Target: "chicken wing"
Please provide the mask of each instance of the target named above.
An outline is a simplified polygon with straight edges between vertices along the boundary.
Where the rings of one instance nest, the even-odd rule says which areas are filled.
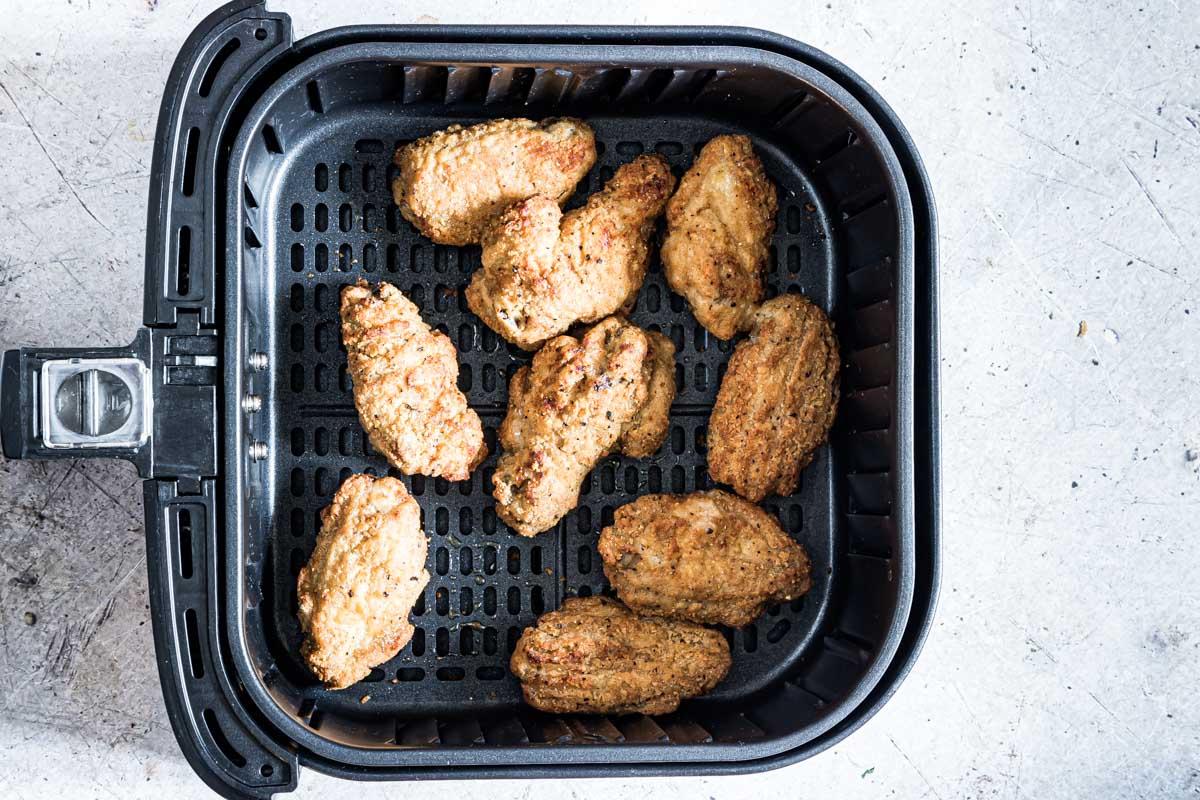
[[[601,532],[598,545],[606,576],[622,601],[637,613],[737,627],[749,624],[763,612],[768,604],[790,600],[805,594],[811,586],[809,560],[803,548],[784,532],[774,517],[754,504],[719,489],[686,495],[646,495],[616,510],[613,524]]]
[[[675,182],[666,160],[658,156],[641,156],[618,169],[612,179],[582,207],[563,215],[555,200],[540,195],[512,205],[492,221],[482,236],[482,268],[476,271],[466,292],[470,308],[501,336],[524,349],[533,349],[577,322],[592,322],[631,307],[644,279],[649,260],[649,238]]]
[[[497,119],[465,128],[457,124],[400,148],[393,158],[400,171],[392,186],[394,200],[405,218],[436,243],[454,245],[477,244],[485,225],[493,216],[515,202],[539,194],[560,205],[569,198],[580,179],[589,171],[596,159],[595,139],[591,128],[579,119],[563,118],[536,122],[526,119]]]
[[[839,394],[839,346],[826,314],[801,295],[786,294],[766,302],[755,312],[751,337],[739,344],[730,360],[711,415],[708,436],[709,474],[717,481],[731,485],[741,496],[756,502],[771,493],[785,495],[794,492],[800,472],[827,437],[835,415]]]
[[[721,135],[709,141],[681,180],[678,190],[667,205],[667,233],[660,253],[670,288],[688,300],[696,318],[709,332],[721,339],[729,339],[750,326],[754,310],[764,297],[763,270],[768,258],[777,207],[776,191],[754,152],[749,138],[741,135]]]
[[[498,516],[521,535],[531,536],[550,528],[577,504],[582,481],[599,460],[620,448],[628,454],[642,456],[659,448],[667,428],[667,412],[674,395],[673,370],[674,347],[667,337],[654,336],[616,317],[603,320],[578,339],[566,335],[554,338],[534,356],[532,364],[517,371],[510,381],[508,412],[498,433],[502,451],[493,481]]]
[[[560,610],[543,615],[535,627],[524,630],[510,661],[511,672],[520,680],[526,703],[548,713],[665,714],[676,710],[682,699],[710,692],[727,673],[732,662],[726,640],[718,632],[689,622],[637,616],[620,603],[603,597],[567,598]]]
[[[481,422],[457,387],[458,367],[457,354],[449,338],[422,322],[417,307],[393,285],[381,282],[374,290],[364,281],[343,288],[341,295],[342,338],[348,353],[348,369],[354,384],[354,398],[361,422],[373,446],[403,473],[439,476],[451,480],[464,480],[486,455]]]
[[[427,549],[419,506],[399,480],[358,474],[347,479],[321,514],[322,525],[313,554],[298,576],[299,621],[306,638],[300,650],[315,675],[332,689],[346,688],[369,674],[371,668],[392,659],[410,639],[415,629],[408,621],[408,613],[430,578],[424,567]]]

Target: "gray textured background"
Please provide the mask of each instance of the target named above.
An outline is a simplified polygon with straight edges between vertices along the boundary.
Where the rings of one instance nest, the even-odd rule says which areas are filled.
[[[1200,294],[1195,256],[1200,220],[1200,4],[1192,0],[1101,2],[876,0],[769,3],[529,2],[380,3],[283,2],[301,34],[349,22],[732,23],[770,28],[824,48],[864,75],[898,111],[918,143],[932,175],[942,223],[943,434],[945,574],[938,621],[920,663],[887,708],[847,742],[810,762],[767,775],[739,778],[488,785],[489,796],[626,798],[803,796],[878,797],[1191,797],[1200,794],[1198,538],[1195,533],[1200,475]],[[0,0],[0,345],[123,345],[140,322],[145,198],[157,102],[174,54],[193,25],[215,4],[206,0]],[[176,750],[160,699],[148,618],[139,483],[128,465],[106,462],[10,463],[0,464],[0,797],[188,798],[209,796]],[[440,798],[480,788],[452,783],[352,786],[304,772],[301,796]]]

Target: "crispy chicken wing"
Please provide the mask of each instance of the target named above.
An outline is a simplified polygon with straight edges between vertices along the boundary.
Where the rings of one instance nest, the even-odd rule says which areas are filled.
[[[512,205],[492,221],[482,237],[482,269],[476,271],[467,290],[468,306],[501,336],[523,348],[532,349],[578,322],[592,322],[631,307],[644,279],[650,256],[648,240],[675,182],[664,158],[644,155],[619,168],[612,179],[582,207],[563,215],[555,200],[540,195]]]
[[[463,481],[486,455],[481,422],[457,387],[458,367],[457,354],[449,338],[422,322],[417,307],[390,283],[380,283],[374,290],[363,280],[343,288],[341,295],[342,338],[348,352],[348,369],[353,381],[355,402],[361,422],[372,443],[396,468],[407,474],[421,474]]]
[[[607,578],[623,602],[636,613],[738,627],[749,624],[763,612],[768,604],[790,600],[805,594],[811,586],[809,560],[803,548],[784,532],[774,517],[754,504],[719,489],[686,495],[646,495],[616,510],[613,524],[601,532],[598,546]]]
[[[818,447],[825,442],[834,418],[839,395],[839,346],[826,314],[800,294],[786,294],[766,302],[755,312],[751,337],[739,344],[730,360],[711,415],[708,435],[710,475],[717,481],[731,485],[741,496],[756,502],[770,494],[788,495],[795,490],[801,469],[809,463]]]
[[[668,338],[652,335],[616,317],[603,320],[578,339],[566,335],[554,338],[534,356],[532,364],[517,371],[510,381],[508,412],[498,434],[503,450],[493,479],[498,516],[521,535],[531,536],[550,528],[577,504],[581,483],[598,461],[618,449],[635,456],[648,455],[660,446],[667,427],[667,412],[674,395],[673,370],[674,347]]]
[[[393,197],[403,216],[434,242],[452,245],[477,244],[486,222],[510,204],[539,194],[558,204],[565,202],[596,160],[595,138],[591,128],[579,119],[561,118],[536,122],[526,119],[499,119],[464,128],[458,124],[403,146],[394,154],[399,173],[392,185]]]
[[[369,674],[371,668],[393,658],[410,639],[415,628],[408,621],[408,613],[430,578],[424,567],[427,549],[419,506],[399,480],[358,474],[346,479],[322,514],[322,526],[311,558],[298,577],[299,620],[306,637],[301,652],[315,675],[334,690],[348,687]]]
[[[664,714],[676,710],[682,699],[710,692],[726,674],[732,662],[726,640],[717,632],[689,622],[637,616],[620,603],[603,597],[567,598],[560,610],[543,615],[535,627],[524,630],[511,659],[511,671],[521,682],[526,703],[549,713]]]
[[[763,298],[763,270],[768,258],[777,207],[776,191],[754,152],[749,138],[742,135],[721,135],[707,142],[667,206],[667,234],[660,252],[669,286],[688,300],[698,321],[715,336],[725,340],[750,327],[754,310]]]

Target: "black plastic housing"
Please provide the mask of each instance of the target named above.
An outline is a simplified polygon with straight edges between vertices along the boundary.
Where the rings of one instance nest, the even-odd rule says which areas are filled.
[[[204,781],[226,797],[263,797],[295,787],[299,764],[355,779],[732,773],[771,768],[820,752],[857,727],[886,701],[912,664],[932,617],[938,577],[936,222],[927,179],[912,143],[890,109],[857,76],[823,53],[776,35],[747,29],[373,26],[329,30],[292,44],[289,18],[241,0],[212,13],[183,46],[166,88],[157,133],[147,234],[146,324],[153,342],[180,331],[219,340],[221,411],[204,419],[221,461],[144,468],[151,602],[164,696],[181,748]],[[427,321],[443,326],[460,347],[465,390],[491,430],[504,414],[507,369],[528,357],[496,340],[460,300],[478,249],[434,247],[397,216],[390,200],[390,155],[396,144],[460,120],[563,114],[583,115],[596,127],[603,155],[572,201],[577,203],[638,150],[658,150],[681,172],[707,137],[730,130],[750,134],[780,192],[780,217],[769,278],[773,291],[802,290],[831,311],[843,343],[845,400],[830,445],[806,471],[798,494],[766,503],[809,550],[819,571],[812,595],[730,635],[736,666],[722,687],[665,718],[553,718],[523,707],[506,665],[515,632],[570,594],[606,591],[593,541],[613,508],[644,492],[707,487],[702,434],[730,346],[708,339],[654,266],[633,317],[676,338],[681,373],[668,444],[651,460],[612,459],[595,469],[582,505],[554,531],[528,541],[489,521],[491,460],[463,485],[404,478],[424,509],[433,577],[416,620],[421,637],[359,687],[334,694],[317,685],[295,658],[294,572],[313,546],[316,513],[347,471],[388,469],[365,445],[351,402],[337,330],[336,290],[357,278],[392,281],[418,300]],[[9,364],[36,364],[41,350],[6,356],[0,421],[7,455],[26,414],[25,373]],[[168,446],[196,435],[193,421],[154,429]]]

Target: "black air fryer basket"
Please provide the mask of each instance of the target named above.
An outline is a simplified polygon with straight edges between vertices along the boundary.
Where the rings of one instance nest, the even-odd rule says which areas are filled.
[[[227,797],[264,797],[296,787],[298,765],[357,779],[733,773],[773,768],[826,749],[870,717],[893,692],[915,658],[930,621],[937,585],[936,237],[932,199],[916,150],[893,114],[863,81],[820,51],[763,31],[713,28],[357,27],[332,30],[292,43],[289,17],[242,0],[211,14],[185,44],[166,87],[156,138],[147,238],[146,325],[129,348],[9,351],[3,365],[3,442],[8,458],[119,457],[135,461],[144,477],[151,604],[163,692],[181,748],[202,778]],[[765,503],[814,559],[814,588],[805,598],[771,609],[753,625],[728,633],[734,667],[718,689],[667,716],[557,717],[524,706],[507,662],[520,631],[568,596],[608,592],[594,543],[616,507],[642,494],[708,488],[704,429],[732,345],[708,337],[653,263],[632,318],[673,338],[677,349],[677,392],[667,443],[650,459],[609,458],[586,481],[581,502],[551,533],[519,538],[497,520],[490,491],[508,375],[530,356],[506,345],[466,309],[462,291],[479,262],[479,248],[434,246],[399,216],[389,194],[396,146],[450,124],[516,116],[584,116],[596,130],[599,160],[570,203],[577,204],[638,152],[658,152],[681,174],[704,142],[720,132],[748,133],[779,191],[780,208],[768,272],[770,292],[802,291],[832,313],[843,349],[842,403],[836,428],[794,495]],[[432,578],[414,612],[415,636],[399,655],[352,689],[332,693],[316,682],[298,658],[295,578],[313,548],[320,510],[351,472],[388,473],[358,424],[339,334],[338,291],[358,278],[396,283],[460,349],[461,387],[483,420],[492,456],[465,482],[403,477],[423,509]]]

